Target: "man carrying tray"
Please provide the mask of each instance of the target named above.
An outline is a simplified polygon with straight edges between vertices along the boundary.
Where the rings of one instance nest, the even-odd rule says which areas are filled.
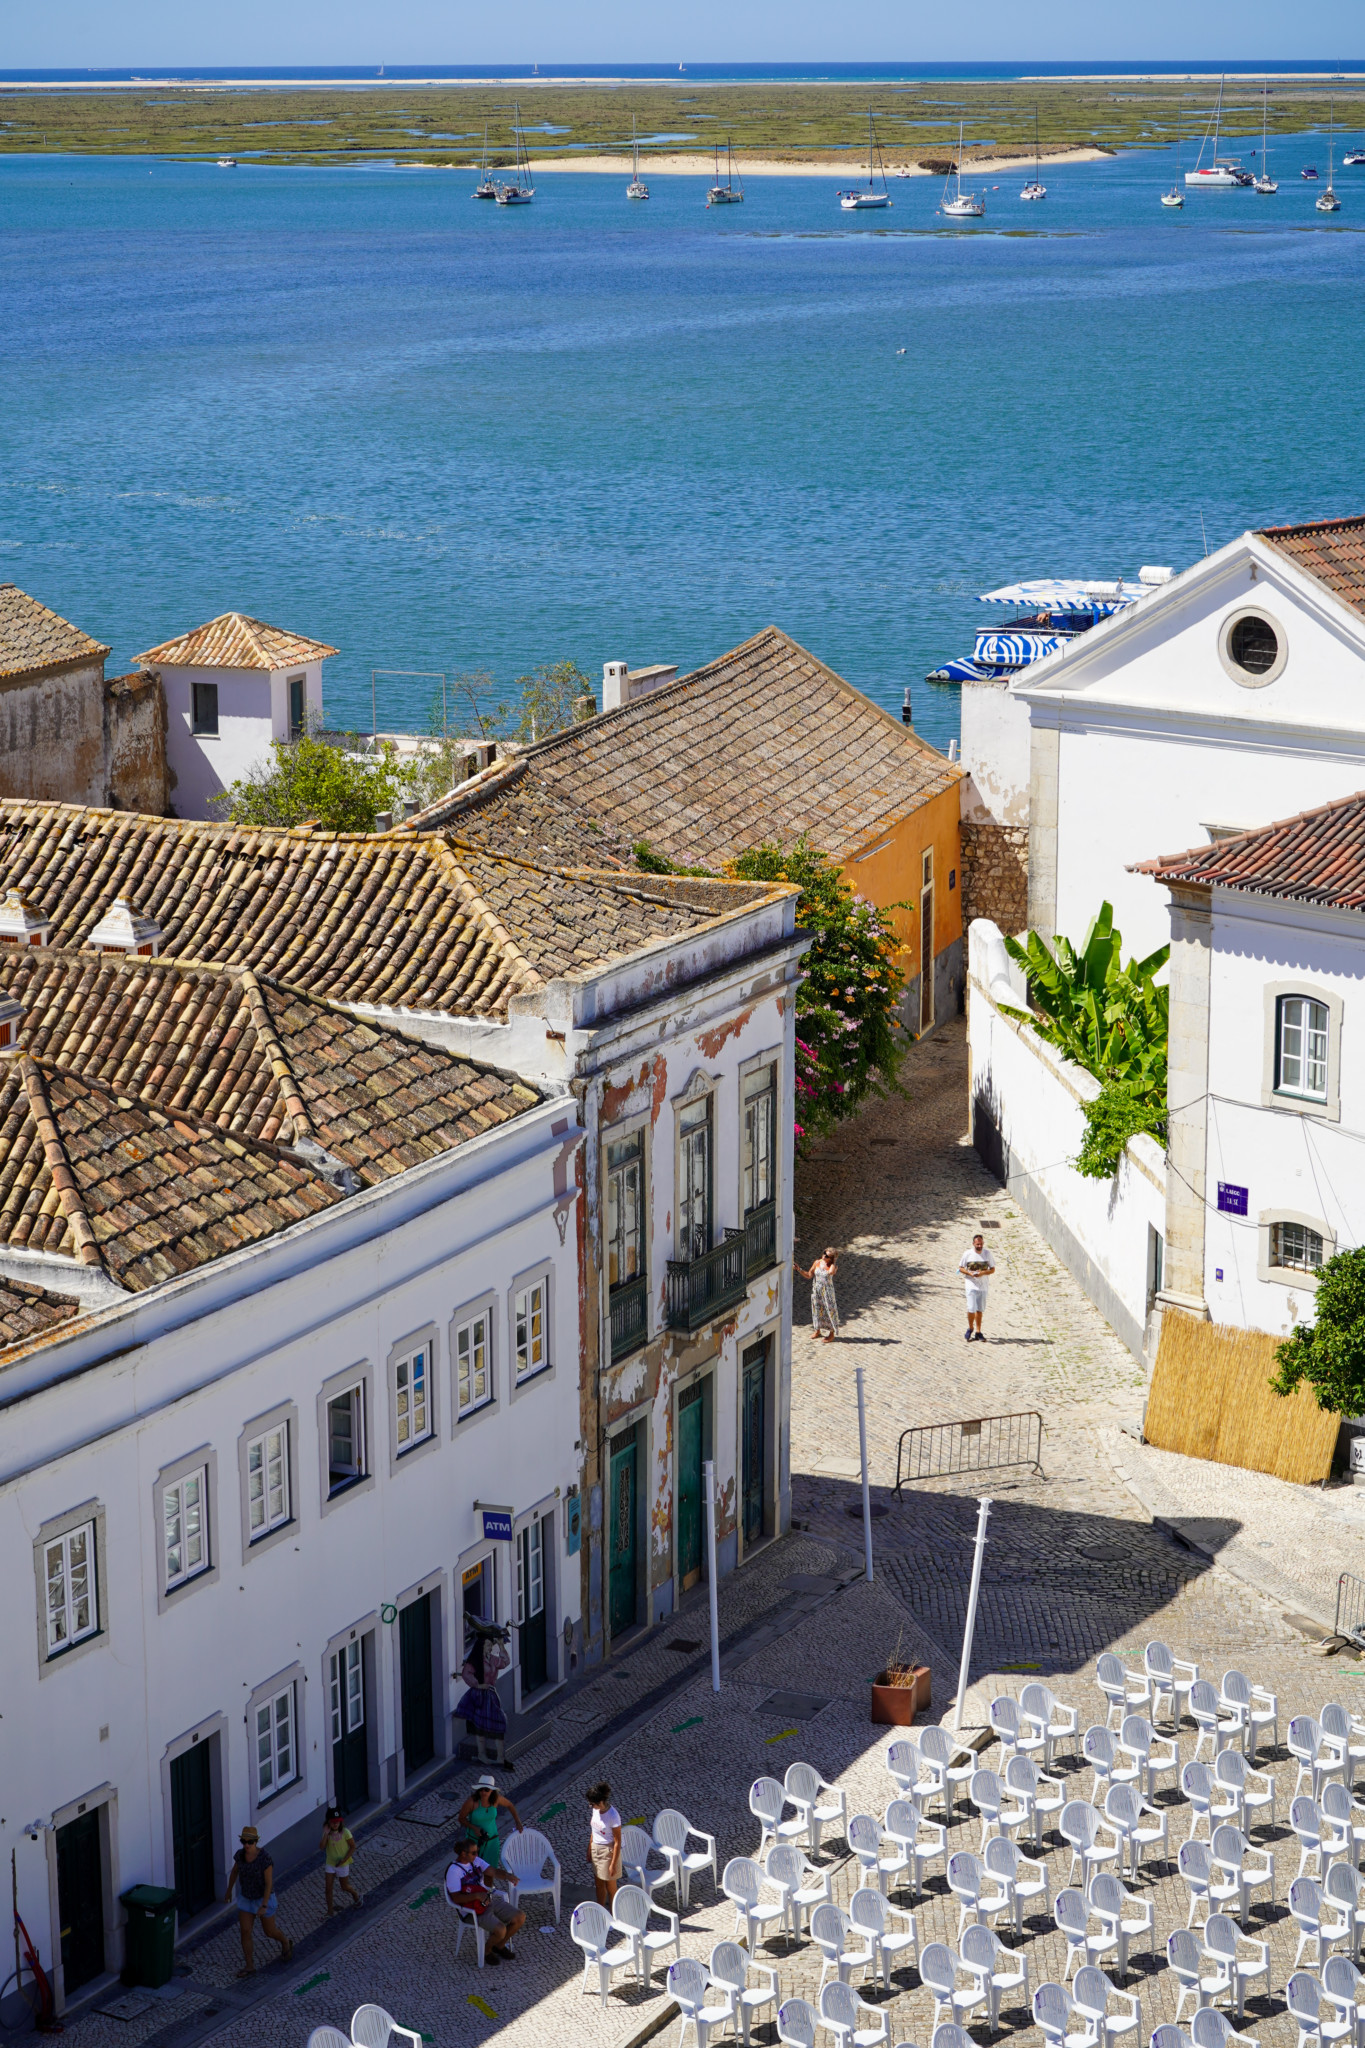
[[[982,1319],[987,1297],[988,1282],[995,1269],[990,1257],[984,1247],[984,1236],[977,1232],[958,1266],[964,1280],[967,1317],[966,1341],[985,1341],[982,1329]]]

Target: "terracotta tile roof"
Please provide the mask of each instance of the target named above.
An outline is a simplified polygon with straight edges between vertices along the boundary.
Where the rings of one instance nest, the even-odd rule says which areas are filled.
[[[237,612],[230,612],[143,653],[140,661],[168,666],[274,671],[337,653],[336,648],[270,625]]]
[[[713,865],[766,838],[788,843],[805,831],[821,849],[845,858],[888,825],[959,781],[963,772],[774,626],[711,664],[634,702],[556,735],[520,756],[505,782],[427,810],[422,822],[443,818],[462,838],[507,836],[524,825],[527,844],[549,846],[560,859],[577,844],[622,858],[640,840],[679,863]]]
[[[578,964],[703,923],[725,906],[695,909],[683,892],[651,884],[658,903],[642,903],[639,876],[561,872],[480,850],[477,882],[470,861],[438,834],[336,835],[308,829],[246,828],[14,799],[0,801],[0,896],[12,887],[53,924],[53,945],[81,945],[119,894],[162,928],[162,956],[246,967],[334,1001],[498,1017],[513,994],[539,986],[570,957]],[[732,885],[728,907],[750,900],[745,885]]]
[[[47,1333],[56,1326],[71,1320],[83,1312],[81,1302],[75,1298],[0,1275],[0,1347],[7,1347]]]
[[[86,661],[102,661],[111,651],[11,583],[0,584],[0,677],[40,672]]]
[[[1132,872],[1148,874],[1163,881],[1220,887],[1344,909],[1365,910],[1365,795],[1364,791],[1224,841],[1133,865]]]
[[[1358,611],[1365,612],[1365,515],[1348,518],[1261,530],[1259,537]]]
[[[0,948],[0,995],[24,1004],[19,1043],[46,1067],[96,1083],[123,1098],[252,1142],[286,1148],[313,1141],[365,1183],[376,1183],[521,1114],[539,1099],[532,1087],[362,1019],[244,968],[222,969],[183,963],[24,946]]]
[[[481,780],[476,788],[444,798],[406,822],[403,829],[420,831],[445,820],[463,843],[512,852],[550,865],[624,870],[639,878],[630,843],[611,823],[593,818],[558,781],[545,782],[523,755],[501,765],[499,774]]]

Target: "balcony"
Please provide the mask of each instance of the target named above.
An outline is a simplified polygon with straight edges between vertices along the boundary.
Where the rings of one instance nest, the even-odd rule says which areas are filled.
[[[751,1280],[777,1263],[776,1202],[772,1200],[750,1212],[745,1219],[746,1255],[746,1278]]]
[[[666,1323],[670,1329],[693,1331],[744,1300],[746,1288],[746,1230],[726,1229],[722,1243],[692,1261],[668,1261]]]
[[[613,1363],[642,1347],[648,1338],[648,1283],[646,1274],[612,1289],[609,1298],[611,1333],[611,1358]]]

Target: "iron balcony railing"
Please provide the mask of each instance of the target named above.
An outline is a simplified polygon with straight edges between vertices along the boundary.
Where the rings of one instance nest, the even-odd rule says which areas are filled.
[[[667,1267],[667,1289],[666,1321],[668,1328],[692,1331],[744,1299],[746,1287],[746,1230],[726,1228],[722,1243],[691,1261],[669,1260]]]
[[[746,1278],[752,1279],[775,1264],[777,1259],[776,1204],[774,1199],[752,1211],[745,1218],[746,1254]]]
[[[648,1283],[646,1274],[612,1289],[609,1299],[611,1331],[611,1356],[613,1363],[643,1346],[648,1338],[648,1320],[647,1305]]]

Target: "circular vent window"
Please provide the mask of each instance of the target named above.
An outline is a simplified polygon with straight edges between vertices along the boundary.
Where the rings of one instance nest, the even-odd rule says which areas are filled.
[[[1274,682],[1284,670],[1287,658],[1287,638],[1279,622],[1259,609],[1247,608],[1234,613],[1223,621],[1218,643],[1221,660],[1229,676],[1244,688],[1258,688]]]

